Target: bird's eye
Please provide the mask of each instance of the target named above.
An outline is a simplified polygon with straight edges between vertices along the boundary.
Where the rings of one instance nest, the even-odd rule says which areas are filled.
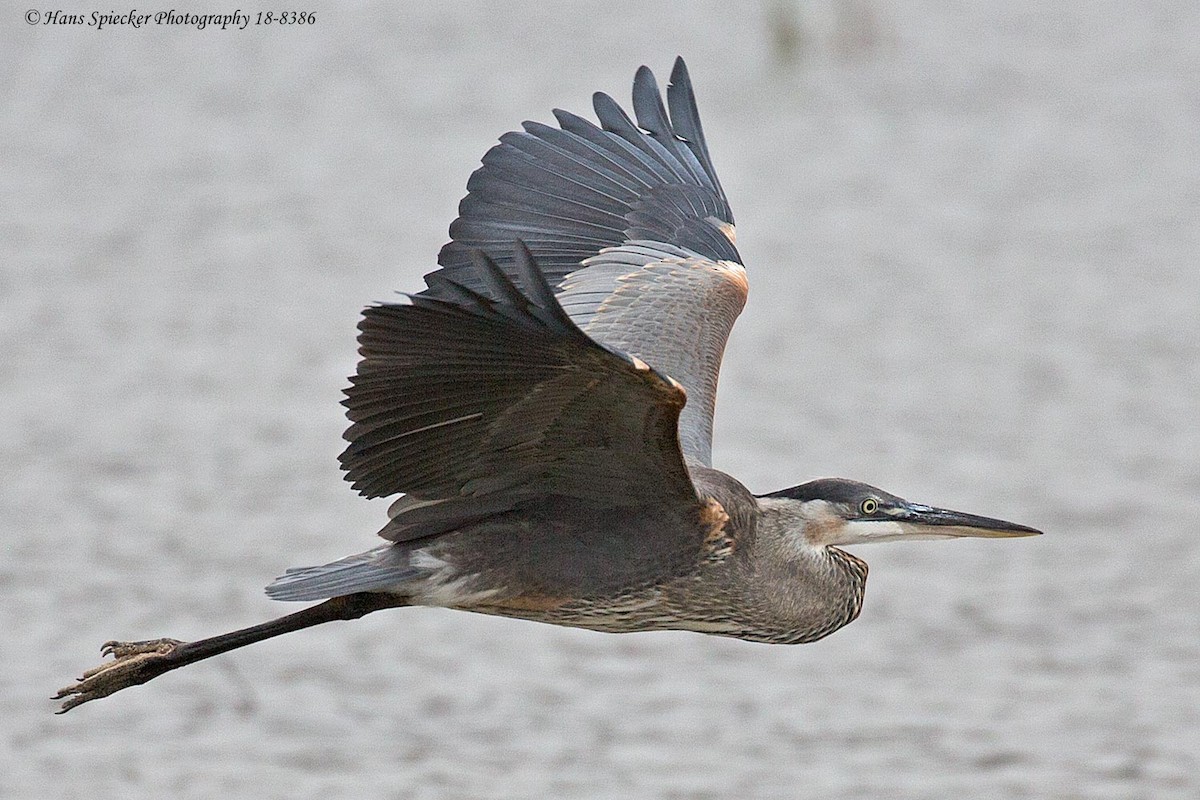
[[[872,498],[865,498],[860,504],[860,512],[864,515],[871,515],[877,512],[879,507],[877,499]]]

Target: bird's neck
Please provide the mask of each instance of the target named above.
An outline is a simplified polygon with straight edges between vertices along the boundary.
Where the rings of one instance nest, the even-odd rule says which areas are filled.
[[[862,560],[839,548],[811,544],[800,528],[785,524],[788,520],[773,516],[771,509],[765,508],[760,518],[746,566],[755,574],[747,583],[757,594],[752,603],[764,617],[770,617],[772,627],[789,631],[787,643],[809,642],[822,638],[854,620],[861,611],[868,568]]]
[[[855,620],[861,612],[865,591],[865,585],[869,567],[865,561],[839,548],[830,546],[825,548],[827,555],[834,570],[841,574],[849,590],[846,595],[846,608],[847,618],[840,624],[844,625]]]

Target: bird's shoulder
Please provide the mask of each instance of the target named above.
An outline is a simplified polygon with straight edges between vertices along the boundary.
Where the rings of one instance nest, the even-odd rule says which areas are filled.
[[[700,464],[688,462],[689,474],[700,502],[700,525],[706,530],[705,539],[713,549],[727,548],[731,550],[753,533],[759,513],[758,502],[752,493],[737,479],[719,470]]]

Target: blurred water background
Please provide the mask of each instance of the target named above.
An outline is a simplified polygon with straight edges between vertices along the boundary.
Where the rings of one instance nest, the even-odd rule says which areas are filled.
[[[316,25],[239,30],[30,26],[15,4],[0,15],[0,464],[0,666],[0,796],[16,798],[855,798],[1197,798],[1200,788],[1200,110],[1200,9],[1184,0],[1153,2],[538,3],[316,4]],[[715,463],[762,492],[827,474],[859,478],[917,500],[1028,522],[1047,531],[1039,540],[860,546],[873,568],[861,620],[814,646],[770,647],[683,633],[613,636],[434,610],[403,610],[296,634],[193,667],[59,718],[47,696],[96,660],[106,638],[202,637],[280,614],[259,588],[288,566],[322,562],[372,545],[387,503],[359,500],[340,479],[341,390],[355,363],[355,326],[361,306],[421,286],[478,159],[500,134],[557,106],[587,113],[596,88],[626,101],[635,67],[647,62],[664,81],[676,53],[688,58],[715,161],[736,213],[752,296],[727,352],[717,422]]]

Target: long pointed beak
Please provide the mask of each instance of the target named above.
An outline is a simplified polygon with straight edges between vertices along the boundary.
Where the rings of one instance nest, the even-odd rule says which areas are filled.
[[[939,537],[1011,538],[1041,535],[1041,531],[1024,525],[988,517],[910,503],[892,515],[892,519],[902,525],[908,533],[918,535],[924,534]]]

